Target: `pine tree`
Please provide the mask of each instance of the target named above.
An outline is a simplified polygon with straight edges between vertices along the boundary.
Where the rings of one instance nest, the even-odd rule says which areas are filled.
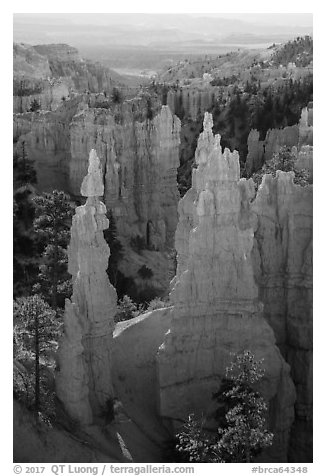
[[[21,154],[16,153],[13,158],[14,176],[14,191],[28,184],[33,184],[33,185],[37,183],[37,177],[36,172],[34,166],[34,161],[30,160],[27,155],[25,147],[25,143],[23,140],[21,147]]]
[[[117,229],[115,219],[113,215],[112,210],[108,210],[109,228],[104,231],[104,237],[108,244],[110,249],[110,253],[109,264],[107,272],[110,281],[116,289],[118,285],[119,271],[118,266],[121,259],[123,255],[123,248],[120,242],[117,237]]]
[[[41,390],[40,386],[41,380],[40,363],[40,359],[55,343],[59,334],[59,324],[55,317],[55,313],[43,299],[38,295],[34,295],[26,298],[18,298],[14,303],[14,357],[18,360],[24,361],[26,352],[31,354],[34,361],[34,401],[32,405],[35,412],[38,413],[43,405],[48,402],[41,402]]]
[[[31,103],[30,108],[30,112],[35,112],[39,110],[41,106],[39,102],[34,98],[32,102]]]
[[[190,415],[181,432],[176,436],[177,440],[176,449],[191,462],[218,462],[222,463],[235,462],[251,462],[260,451],[272,444],[273,436],[266,428],[266,421],[267,405],[262,396],[254,388],[257,383],[264,376],[264,371],[261,365],[262,361],[255,361],[253,354],[249,350],[236,355],[230,367],[226,369],[226,374],[218,392],[213,395],[218,404],[215,417],[217,421],[218,429],[213,433],[205,429],[205,420],[197,421],[194,415]]]
[[[228,388],[215,396],[218,401],[224,401],[228,408],[219,431],[220,438],[218,442],[218,448],[221,459],[226,462],[251,462],[256,455],[264,448],[268,447],[272,444],[273,436],[266,428],[266,422],[265,417],[267,413],[267,405],[262,396],[253,388],[264,375],[264,371],[262,367],[262,361],[256,361],[253,354],[249,350],[237,355],[232,363],[226,370],[226,377],[224,383]]]
[[[41,293],[44,297],[46,301],[50,303],[53,309],[57,309],[58,306],[63,307],[64,303],[64,298],[69,296],[71,292],[71,278],[67,271],[67,247],[70,237],[70,227],[73,208],[67,195],[60,191],[54,190],[52,194],[44,193],[40,196],[34,198],[34,202],[36,207],[36,217],[34,221],[34,229],[44,247],[42,257],[41,264],[39,268],[39,281],[34,291]]]
[[[13,261],[14,283],[14,295],[17,296],[31,291],[33,282],[37,272],[38,265],[35,239],[35,235],[33,231],[33,223],[35,207],[32,198],[35,193],[34,184],[36,184],[36,172],[33,166],[33,161],[28,159],[25,148],[25,143],[22,142],[21,152],[14,155],[13,164],[14,189],[13,200]]]

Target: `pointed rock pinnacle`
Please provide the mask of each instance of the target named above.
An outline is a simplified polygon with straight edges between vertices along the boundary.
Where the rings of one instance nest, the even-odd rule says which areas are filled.
[[[100,160],[97,155],[96,150],[92,149],[89,155],[89,161],[88,172],[83,181],[81,187],[81,195],[87,197],[99,197],[103,196],[104,192],[103,176],[102,171]]]

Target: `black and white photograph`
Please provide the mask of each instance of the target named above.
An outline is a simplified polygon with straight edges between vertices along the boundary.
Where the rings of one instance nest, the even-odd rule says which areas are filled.
[[[6,298],[13,299],[13,405],[13,453],[14,473],[72,474],[157,473],[205,474],[205,463],[229,463],[242,475],[280,468],[285,473],[309,473],[313,467],[313,74],[313,13],[265,13],[262,4],[260,13],[172,13],[124,13],[12,13],[12,67],[13,149],[13,206],[11,210],[13,234],[13,287]],[[224,464],[220,474],[232,474]]]

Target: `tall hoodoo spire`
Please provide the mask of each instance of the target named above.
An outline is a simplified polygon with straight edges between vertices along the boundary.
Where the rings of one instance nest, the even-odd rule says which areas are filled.
[[[72,223],[70,244],[68,248],[69,268],[73,281],[73,293],[71,299],[66,299],[64,322],[64,333],[59,346],[59,369],[56,380],[57,395],[71,416],[84,424],[92,423],[97,416],[103,415],[113,396],[111,376],[111,354],[113,325],[117,299],[116,291],[110,283],[106,273],[110,251],[102,232],[109,227],[109,221],[106,216],[106,207],[98,198],[104,194],[103,178],[100,161],[94,149],[90,151],[88,173],[81,184],[81,194],[87,198],[86,204],[77,208]]]
[[[193,169],[192,187],[179,202],[179,221],[176,233],[176,248],[178,256],[178,267],[171,294],[171,300],[174,305],[171,327],[158,353],[160,404],[161,415],[177,423],[192,412],[202,415],[210,405],[212,393],[217,391],[231,357],[230,353],[238,353],[248,349],[259,359],[263,357],[266,370],[265,378],[260,390],[270,405],[270,425],[275,437],[271,459],[286,461],[288,436],[293,419],[294,387],[289,374],[289,367],[283,359],[276,345],[272,329],[263,317],[262,306],[258,299],[258,289],[254,279],[251,257],[254,236],[251,218],[241,199],[250,193],[250,181],[240,180],[239,154],[226,149],[222,154],[219,137],[212,134],[212,115],[205,113],[204,129],[199,138],[195,156],[197,168]]]

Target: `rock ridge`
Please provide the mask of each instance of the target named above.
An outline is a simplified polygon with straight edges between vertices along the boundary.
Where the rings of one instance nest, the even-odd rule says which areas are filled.
[[[294,173],[278,171],[275,178],[270,175],[265,175],[256,197],[250,208],[257,218],[253,251],[252,255],[256,280],[259,288],[259,296],[264,305],[264,316],[274,330],[277,344],[286,360],[291,366],[291,374],[296,387],[297,397],[295,408],[295,420],[292,430],[289,455],[290,461],[303,462],[312,461],[312,350],[313,346],[312,323],[312,306],[313,302],[312,279],[312,265],[313,189],[312,185],[302,187],[293,183]]]
[[[280,148],[284,146],[291,148],[295,147],[297,156],[302,151],[303,155],[306,151],[305,147],[313,145],[313,128],[312,124],[313,120],[312,116],[313,114],[312,103],[308,107],[302,109],[301,117],[298,125],[288,126],[282,129],[269,129],[264,140],[260,140],[260,133],[255,129],[251,130],[248,136],[247,142],[248,146],[248,153],[246,161],[246,170],[248,175],[260,169],[265,162],[269,162],[272,158],[274,154],[279,152]],[[310,160],[305,159],[303,164],[307,169],[312,171],[312,154]]]

